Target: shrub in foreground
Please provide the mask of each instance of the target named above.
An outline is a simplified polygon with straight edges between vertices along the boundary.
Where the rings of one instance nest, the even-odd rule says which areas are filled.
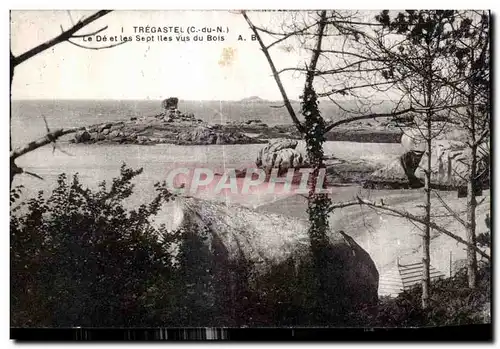
[[[478,274],[479,284],[476,289],[468,288],[466,269],[459,270],[455,276],[434,281],[431,285],[431,297],[429,307],[425,310],[421,308],[421,285],[417,285],[411,289],[402,293],[397,298],[381,298],[377,307],[362,309],[350,316],[351,325],[358,326],[383,327],[434,326],[447,326],[489,323],[491,320],[490,316],[491,288],[491,272],[489,263],[481,263]]]
[[[134,186],[131,182],[142,170],[132,170],[122,165],[120,178],[115,178],[109,186],[104,182],[100,183],[97,191],[82,187],[77,174],[70,180],[63,174],[58,177],[57,187],[47,199],[42,192],[36,197],[15,206],[15,199],[11,211],[10,229],[11,271],[11,326],[137,326],[160,320],[167,320],[164,313],[155,310],[165,308],[164,297],[157,297],[153,294],[160,289],[167,293],[172,289],[173,271],[169,246],[172,242],[165,233],[164,227],[154,228],[148,220],[159,211],[162,203],[171,199],[171,195],[164,186],[156,184],[157,196],[149,203],[127,212],[122,202],[131,195]],[[165,239],[157,238],[164,235]]]

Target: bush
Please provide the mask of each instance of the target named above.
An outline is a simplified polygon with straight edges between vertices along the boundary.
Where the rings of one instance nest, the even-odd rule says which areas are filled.
[[[176,237],[166,234],[165,227],[155,228],[148,222],[159,210],[162,203],[173,198],[164,185],[156,184],[157,195],[150,203],[129,211],[124,208],[123,201],[131,195],[133,188],[132,179],[141,173],[142,169],[135,171],[122,165],[120,177],[113,180],[108,189],[106,182],[100,183],[97,192],[84,188],[76,175],[69,181],[64,173],[58,177],[57,187],[47,200],[40,191],[38,196],[11,209],[10,231],[11,243],[11,325],[23,327],[36,326],[135,326],[148,325],[167,322],[169,313],[161,310],[172,306],[163,295],[174,289],[172,257],[168,252]],[[11,203],[18,198],[18,189],[12,197]]]
[[[479,285],[476,290],[468,288],[466,269],[462,269],[454,277],[437,280],[431,283],[431,295],[429,307],[424,310],[421,306],[421,298],[422,292],[421,285],[417,285],[411,289],[402,293],[397,298],[381,298],[377,307],[361,309],[350,316],[351,325],[358,326],[383,327],[398,327],[445,326],[490,323],[491,282],[490,265],[485,263],[480,266],[478,274]]]
[[[331,298],[331,304],[322,303],[317,296],[319,291],[310,260],[295,261],[290,259],[272,267],[266,275],[252,276],[253,266],[243,258],[233,261],[216,256],[208,243],[210,232],[181,230],[168,233],[164,226],[156,227],[150,223],[164,202],[174,199],[164,184],[156,183],[157,196],[149,203],[128,211],[123,203],[132,193],[134,186],[131,181],[143,171],[130,169],[123,165],[119,176],[109,184],[101,182],[96,190],[84,188],[76,174],[70,181],[64,173],[58,177],[57,186],[47,199],[41,191],[37,197],[18,204],[21,187],[11,191],[11,325],[15,327],[97,327],[278,326],[421,326],[450,325],[485,322],[481,309],[490,302],[490,277],[488,265],[481,266],[479,288],[473,291],[468,289],[465,271],[450,279],[433,282],[431,305],[425,312],[420,307],[421,287],[405,292],[395,299],[382,299],[376,307],[366,308],[349,315],[346,307]]]
[[[296,316],[284,310],[283,292],[295,289],[296,281],[285,277],[290,272],[276,265],[270,275],[253,287],[249,285],[251,265],[243,259],[234,262],[216,257],[207,242],[210,232],[182,230],[168,233],[164,226],[156,228],[150,223],[164,202],[174,199],[163,184],[156,184],[157,196],[148,204],[129,211],[124,206],[124,202],[133,192],[133,181],[143,170],[132,170],[123,165],[119,176],[109,185],[103,181],[95,191],[84,187],[75,174],[70,181],[64,173],[58,177],[57,186],[47,199],[40,191],[37,197],[18,203],[21,187],[11,191],[11,325],[15,327],[136,327],[238,326],[255,324],[272,326],[278,323],[295,321]]]
[[[41,191],[37,197],[18,203],[21,187],[11,191],[11,325],[17,327],[86,327],[229,326],[287,326],[328,324],[332,321],[341,321],[330,314],[337,304],[319,304],[317,284],[310,262],[299,263],[290,259],[272,267],[268,274],[257,277],[251,273],[256,268],[242,257],[234,261],[216,255],[207,240],[213,232],[180,230],[168,233],[164,226],[156,228],[150,223],[163,203],[174,199],[163,184],[156,184],[157,196],[148,204],[129,211],[124,206],[124,202],[132,193],[134,186],[131,181],[143,171],[130,169],[123,165],[119,176],[108,185],[104,182],[100,183],[97,190],[86,189],[75,174],[70,181],[64,173],[58,177],[57,186],[47,199]]]

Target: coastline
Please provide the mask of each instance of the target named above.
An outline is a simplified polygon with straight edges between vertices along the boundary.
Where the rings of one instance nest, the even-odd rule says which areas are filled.
[[[70,142],[89,144],[98,143],[139,144],[143,145],[160,144],[195,145],[228,144],[255,144],[266,143],[272,139],[285,138],[299,140],[302,136],[293,124],[284,124],[268,125],[260,119],[252,119],[245,121],[231,121],[223,124],[204,121],[196,118],[192,113],[182,113],[176,109],[172,111],[167,111],[154,116],[132,117],[127,121],[122,121],[94,124],[76,133]],[[368,122],[360,123],[353,125],[335,128],[324,135],[327,141],[342,141],[368,143],[399,143],[403,133],[401,129],[382,124],[374,126]]]

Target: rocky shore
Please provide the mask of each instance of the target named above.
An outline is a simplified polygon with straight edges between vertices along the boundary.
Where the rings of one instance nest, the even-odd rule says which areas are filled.
[[[110,123],[90,126],[87,130],[76,133],[72,141],[75,143],[108,143],[131,144],[149,145],[165,143],[169,144],[188,145],[235,144],[265,143],[265,140],[249,136],[241,132],[233,130],[229,131],[224,129],[221,125],[211,125],[193,117],[187,117],[183,115],[173,118],[161,114],[153,117],[133,118],[128,121],[116,123]]]
[[[191,113],[182,113],[177,109],[178,99],[172,96],[162,102],[162,112],[154,116],[134,117],[126,121],[94,125],[74,134],[73,143],[109,143],[151,145],[158,144],[197,145],[266,144],[257,156],[256,165],[269,171],[274,168],[283,174],[290,168],[298,169],[307,166],[306,150],[300,135],[293,124],[270,126],[258,119],[228,122],[224,124],[211,124],[197,118]],[[371,189],[401,189],[418,188],[423,186],[423,177],[422,163],[426,162],[421,141],[417,141],[419,133],[408,120],[389,120],[384,122],[369,123],[370,121],[352,123],[342,128],[336,128],[328,133],[326,137],[327,141],[346,141],[364,143],[401,143],[404,152],[391,162],[378,167],[364,161],[334,157],[325,160],[327,171],[327,179],[329,183],[355,183]],[[466,135],[452,129],[434,142],[432,158],[432,177],[437,189],[454,190],[464,185],[463,179],[467,171],[462,162],[468,160],[468,154],[462,141]],[[489,144],[481,145],[482,152],[479,160],[481,172],[484,178],[480,179],[484,188],[489,187],[488,163],[489,155]]]
[[[258,119],[249,120],[242,122],[229,122],[225,124],[210,124],[196,117],[191,113],[182,113],[177,108],[178,99],[174,97],[165,100],[162,104],[163,112],[153,116],[134,117],[127,121],[92,125],[85,130],[76,133],[71,142],[84,144],[101,143],[136,144],[145,145],[164,144],[191,145],[234,144],[254,144],[265,143],[269,140],[278,138],[299,139],[302,137],[292,124],[270,126]],[[373,126],[360,123],[348,127],[338,128],[328,133],[326,137],[328,141],[346,141],[370,143],[399,143],[402,133],[400,129],[388,127],[388,125]]]
[[[276,125],[270,126],[261,122],[236,122],[224,124],[209,124],[199,119],[177,118],[165,118],[160,114],[159,116],[136,118],[124,122],[100,124],[91,126],[86,130],[78,132],[71,141],[75,143],[109,143],[149,145],[162,143],[184,145],[238,144],[253,144],[266,143],[270,139],[284,138],[295,139],[300,139],[300,135],[293,125]],[[345,141],[369,143],[399,143],[402,134],[400,130],[384,130],[357,128],[345,129],[339,128],[328,133],[326,137],[328,141]]]

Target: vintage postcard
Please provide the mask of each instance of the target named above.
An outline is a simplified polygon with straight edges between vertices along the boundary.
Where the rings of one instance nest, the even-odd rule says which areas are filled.
[[[491,324],[490,133],[490,41],[491,13],[485,10],[377,10],[244,11],[137,11],[15,10],[10,13],[10,222],[11,328],[307,328],[419,328]],[[207,331],[204,338],[215,338],[218,332]]]

